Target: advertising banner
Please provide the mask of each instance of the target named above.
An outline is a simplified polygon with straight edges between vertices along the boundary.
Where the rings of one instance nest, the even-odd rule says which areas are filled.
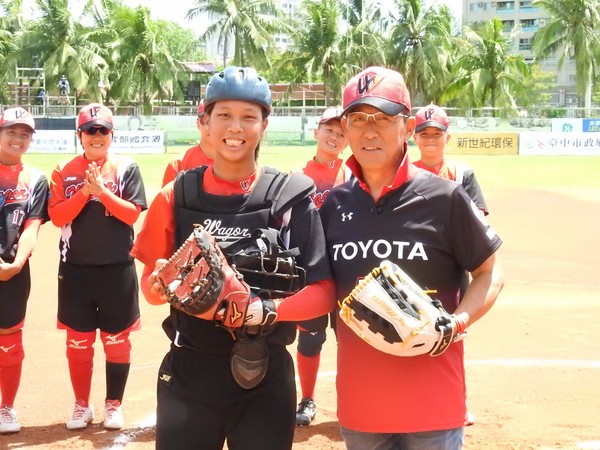
[[[518,134],[506,132],[459,132],[455,133],[451,133],[451,137],[447,147],[447,153],[452,154],[496,155],[518,154]]]
[[[600,133],[591,133],[587,132],[573,133],[530,132],[525,132],[519,134],[519,155],[600,155]]]

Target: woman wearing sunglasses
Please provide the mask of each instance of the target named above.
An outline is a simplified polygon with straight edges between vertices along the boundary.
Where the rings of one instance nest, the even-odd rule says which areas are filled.
[[[66,330],[67,357],[70,377],[75,397],[74,411],[67,425],[68,430],[85,428],[94,418],[94,410],[90,402],[90,395],[96,330],[100,329],[100,337],[106,357],[106,393],[103,420],[104,428],[119,429],[124,425],[121,405],[130,367],[131,342],[128,335],[140,327],[137,276],[133,259],[129,253],[133,244],[133,226],[140,214],[147,206],[142,178],[137,164],[129,158],[108,153],[113,137],[113,123],[111,110],[100,104],[90,104],[81,109],[77,122],[77,135],[84,150],[83,154],[57,165],[52,174],[49,213],[52,222],[61,229],[58,287],[58,328]]]

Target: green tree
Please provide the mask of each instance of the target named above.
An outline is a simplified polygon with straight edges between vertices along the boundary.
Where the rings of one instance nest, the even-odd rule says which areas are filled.
[[[149,8],[139,7],[134,9],[121,5],[116,5],[110,15],[111,25],[119,39],[114,44],[114,58],[115,63],[111,68],[109,77],[110,89],[110,96],[119,103],[125,104],[133,102],[143,105],[145,115],[152,113],[152,102],[156,99],[170,99],[174,96],[181,96],[181,91],[176,82],[178,73],[181,69],[180,63],[170,54],[169,39],[172,26],[170,22],[151,20]]]
[[[533,45],[533,50],[539,57],[558,56],[559,68],[567,61],[574,60],[576,69],[576,80],[577,90],[584,103],[585,108],[589,109],[591,105],[591,100],[593,80],[599,75],[597,68],[600,57],[600,0],[535,0],[532,5],[542,8],[548,12],[551,17],[547,24],[538,30],[534,36]]]
[[[207,13],[212,23],[206,29],[202,36],[205,40],[218,35],[218,45],[223,48],[223,67],[229,63],[229,54],[230,40],[233,40],[233,59],[231,64],[241,66],[254,66],[260,69],[268,66],[268,49],[275,46],[274,35],[280,32],[289,31],[282,14],[274,0],[195,0],[196,6],[189,10],[186,17],[192,19]]]
[[[66,76],[70,83],[72,89],[79,93],[85,92],[91,84],[97,84],[107,67],[107,62],[101,55],[101,49],[90,37],[90,30],[81,25],[82,20],[89,12],[92,2],[84,4],[81,13],[74,16],[68,0],[35,0],[37,12],[29,30],[24,34],[24,45],[22,50],[30,59],[34,54],[42,62],[45,70],[47,86],[54,86],[62,75]]]
[[[515,40],[513,34],[504,34],[501,19],[494,18],[475,29],[464,27],[464,37],[456,44],[460,52],[453,67],[454,80],[449,86],[446,96],[459,98],[459,106],[467,106],[500,108],[503,115],[516,110],[515,96],[524,90],[523,80],[529,76],[529,69],[522,55],[513,54],[513,48]]]
[[[10,104],[14,102],[13,94],[10,89],[11,84],[15,84],[15,67],[20,60],[24,60],[23,52],[21,52],[23,35],[27,25],[23,17],[23,11],[22,0],[0,0],[0,103],[5,103]]]
[[[447,7],[428,9],[422,9],[420,0],[396,0],[396,10],[393,14],[393,22],[389,44],[387,60],[403,74],[415,104],[422,104],[439,101],[443,91],[449,81],[449,73],[448,69],[452,39],[451,30],[451,16]]]
[[[291,79],[287,80],[292,86],[304,82],[323,80],[327,105],[339,103],[340,94],[343,81],[337,67],[342,67],[344,63],[340,47],[342,36],[339,31],[338,26],[340,18],[337,0],[305,0],[302,4],[302,13],[300,14],[298,26],[294,27],[295,31],[291,35],[291,45],[281,56],[275,67],[281,74],[285,68],[291,75]]]
[[[361,0],[347,0],[339,6],[341,14],[345,21],[345,30],[340,45],[340,51],[342,55],[344,79],[346,81],[366,67],[374,65],[385,65],[386,61],[385,46],[385,41],[382,35],[386,27],[386,22],[382,13],[382,5],[379,1]]]

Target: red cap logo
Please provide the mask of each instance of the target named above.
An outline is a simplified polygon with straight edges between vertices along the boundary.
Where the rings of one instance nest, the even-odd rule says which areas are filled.
[[[382,67],[373,66],[366,69],[355,76],[349,81],[344,89],[343,96],[343,103],[344,113],[358,105],[363,104],[372,106],[389,115],[395,115],[405,112],[410,112],[411,106],[410,95],[405,84],[403,77],[400,73],[393,70]]]
[[[448,130],[449,124],[449,120],[447,115],[442,108],[433,104],[431,104],[420,109],[415,116],[416,122],[415,132],[418,133],[424,129],[430,127],[434,127],[444,131]]]
[[[35,132],[35,122],[33,117],[28,111],[21,107],[13,107],[5,110],[0,118],[0,127],[3,128],[8,127],[19,124],[25,125]]]
[[[113,116],[111,110],[107,107],[98,103],[93,103],[82,108],[79,113],[77,123],[78,129],[84,131],[94,126],[102,126],[112,130],[113,128]]]

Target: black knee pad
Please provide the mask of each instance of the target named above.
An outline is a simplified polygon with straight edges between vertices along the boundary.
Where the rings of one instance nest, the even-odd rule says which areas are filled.
[[[312,357],[320,354],[323,345],[326,340],[326,330],[321,330],[313,332],[299,330],[298,345],[297,349],[300,354],[307,357]]]

